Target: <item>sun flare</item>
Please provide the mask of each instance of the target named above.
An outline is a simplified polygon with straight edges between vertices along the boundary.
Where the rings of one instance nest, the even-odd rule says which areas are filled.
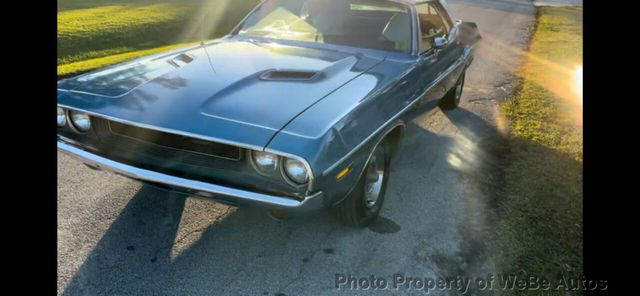
[[[583,66],[579,64],[574,71],[574,83],[575,91],[578,96],[579,103],[582,104],[583,102]]]

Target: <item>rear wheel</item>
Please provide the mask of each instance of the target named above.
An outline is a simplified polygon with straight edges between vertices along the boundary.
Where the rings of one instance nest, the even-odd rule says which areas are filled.
[[[456,83],[456,84],[443,98],[441,102],[441,107],[446,110],[456,109],[459,105],[461,97],[463,92],[465,80],[466,72],[463,72]]]
[[[364,171],[353,191],[340,203],[336,206],[335,211],[339,219],[344,223],[351,226],[360,227],[364,227],[374,222],[378,216],[383,204],[387,185],[389,179],[391,148],[388,142],[385,141],[376,147],[364,169]]]

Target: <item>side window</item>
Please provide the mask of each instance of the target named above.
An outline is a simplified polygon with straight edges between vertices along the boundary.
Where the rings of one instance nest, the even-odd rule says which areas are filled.
[[[441,8],[433,3],[423,3],[416,5],[421,34],[420,52],[425,52],[432,48],[432,45],[436,37],[447,37],[452,25],[445,13],[441,9]]]

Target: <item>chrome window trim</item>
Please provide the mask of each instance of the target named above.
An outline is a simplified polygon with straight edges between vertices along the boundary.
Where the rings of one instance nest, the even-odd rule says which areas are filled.
[[[439,1],[425,1],[421,2],[416,2],[413,6],[415,11],[415,15],[414,19],[417,24],[418,30],[416,37],[418,44],[418,55],[422,56],[433,51],[437,51],[437,48],[432,47],[424,51],[421,51],[420,47],[422,40],[422,33],[419,22],[419,14],[416,7],[420,5],[431,4],[435,5],[436,10],[442,9],[442,11],[437,11],[440,15],[444,22],[449,24],[450,28],[445,36],[448,41],[452,42],[453,40],[451,32],[453,32],[454,28],[457,28],[457,22],[454,22],[452,16],[449,12],[447,8]],[[441,14],[444,12],[444,15]]]

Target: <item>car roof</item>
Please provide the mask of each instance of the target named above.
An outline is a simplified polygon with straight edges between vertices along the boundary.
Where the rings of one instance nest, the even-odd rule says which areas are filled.
[[[426,3],[432,3],[437,2],[441,4],[441,5],[449,15],[452,15],[450,10],[449,9],[447,0],[391,0],[403,3],[404,3],[408,5],[416,5]]]
[[[439,2],[444,5],[448,4],[447,3],[447,0],[400,0],[400,2],[403,2],[414,5],[425,3],[434,2]]]

